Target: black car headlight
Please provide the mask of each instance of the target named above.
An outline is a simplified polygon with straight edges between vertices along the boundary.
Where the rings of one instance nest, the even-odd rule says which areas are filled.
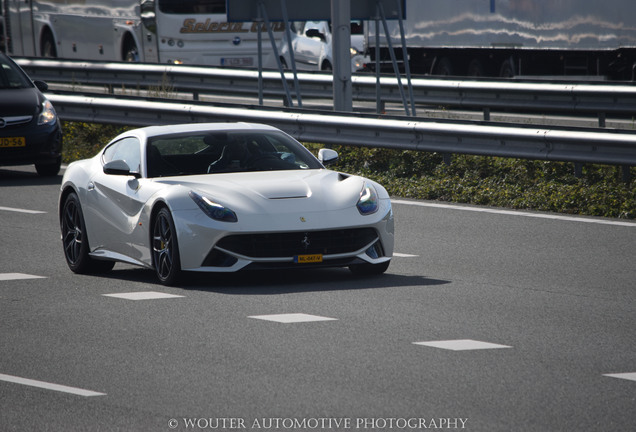
[[[230,209],[207,198],[193,191],[190,191],[189,195],[193,200],[201,209],[206,215],[215,220],[225,222],[237,222],[238,220],[236,213]]]
[[[357,207],[360,214],[365,215],[369,215],[374,213],[378,211],[379,205],[379,201],[377,192],[373,186],[369,183],[365,182],[362,189],[360,193],[360,197],[357,203]]]
[[[38,118],[38,125],[48,125],[53,124],[57,121],[57,116],[54,108],[50,101],[46,100],[42,103],[42,110]]]

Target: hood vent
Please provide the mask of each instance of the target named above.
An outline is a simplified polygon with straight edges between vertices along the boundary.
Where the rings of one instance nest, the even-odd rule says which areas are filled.
[[[274,200],[289,199],[308,198],[308,195],[302,195],[300,196],[289,196],[271,197],[267,197],[270,199]]]

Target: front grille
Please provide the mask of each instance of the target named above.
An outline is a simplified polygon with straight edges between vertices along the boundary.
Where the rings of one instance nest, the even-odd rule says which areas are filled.
[[[30,123],[34,117],[28,115],[26,116],[18,116],[4,117],[0,117],[0,128],[16,126]]]
[[[219,241],[216,246],[225,250],[248,257],[259,258],[290,257],[305,254],[315,254],[330,255],[355,252],[365,247],[378,238],[377,232],[372,228],[356,228],[354,229],[344,229],[320,231],[293,232],[258,234],[240,234],[227,236]]]

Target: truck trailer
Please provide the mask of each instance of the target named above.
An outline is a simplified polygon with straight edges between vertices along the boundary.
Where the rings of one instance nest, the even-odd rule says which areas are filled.
[[[636,70],[636,0],[406,0],[402,3],[405,16],[403,25],[410,70],[417,74],[499,77],[527,76],[566,77],[576,76],[588,79],[623,80],[634,81]],[[392,20],[388,22],[389,35],[398,61],[403,67],[402,48],[398,21]],[[381,21],[379,25],[380,64],[383,71],[391,68],[391,60],[386,36]],[[366,44],[372,60],[368,69],[375,70],[376,48],[376,25],[370,21],[366,28]]]

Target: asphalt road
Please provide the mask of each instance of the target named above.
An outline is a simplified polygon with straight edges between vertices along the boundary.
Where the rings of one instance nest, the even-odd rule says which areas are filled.
[[[57,196],[60,178],[40,179],[31,167],[0,169],[0,431],[38,431],[333,430],[382,431],[459,429],[473,431],[633,431],[636,427],[636,223],[457,206],[438,207],[426,202],[395,202],[397,253],[386,275],[378,277],[357,277],[342,269],[296,272],[197,276],[178,289],[156,285],[153,272],[119,264],[105,276],[79,276],[69,272],[62,253],[57,215]]]

